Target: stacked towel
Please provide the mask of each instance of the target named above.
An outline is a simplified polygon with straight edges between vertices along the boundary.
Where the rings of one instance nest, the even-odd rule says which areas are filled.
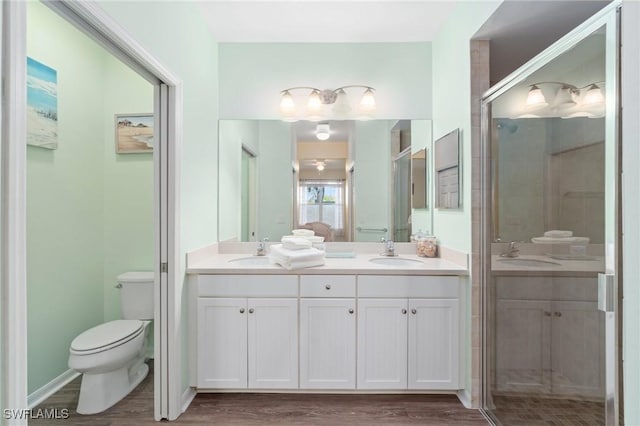
[[[547,231],[544,233],[544,237],[557,238],[563,238],[572,237],[573,235],[572,231],[564,230],[549,230],[551,231]]]
[[[590,240],[588,237],[549,237],[545,236],[543,237],[536,237],[532,238],[532,243],[543,244],[571,244],[584,245],[589,244]]]
[[[292,250],[283,247],[283,244],[279,244],[270,246],[269,259],[272,264],[278,264],[283,267],[290,270],[316,266],[321,266],[325,264],[325,252],[314,248],[307,248]]]
[[[281,239],[282,245],[285,249],[294,250],[307,249],[312,247],[312,242],[308,238],[293,236],[283,236]]]
[[[295,229],[291,231],[294,236],[314,236],[315,234],[313,230],[309,229]]]

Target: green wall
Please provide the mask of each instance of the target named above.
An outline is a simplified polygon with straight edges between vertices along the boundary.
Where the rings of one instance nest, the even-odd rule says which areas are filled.
[[[391,163],[390,132],[396,121],[390,120],[376,120],[372,121],[356,121],[355,126],[355,143],[353,185],[354,211],[354,227],[373,228],[388,228],[390,221],[390,172]],[[379,242],[381,237],[392,239],[393,235],[392,229],[385,234],[370,232],[359,232],[356,229],[354,241],[364,241]]]
[[[279,94],[282,89],[297,86],[313,86],[322,89],[332,89],[349,84],[363,84],[375,87],[377,105],[376,118],[395,119],[424,119],[431,118],[432,79],[431,42],[403,43],[294,43],[220,43],[220,82],[224,82],[220,87],[220,118],[231,119],[281,119],[279,108]],[[352,104],[359,101],[360,92],[356,89],[349,94]]]
[[[433,140],[437,139],[457,128],[461,129],[462,155],[462,208],[455,210],[434,210],[434,231],[443,246],[469,253],[471,249],[471,106],[470,40],[477,31],[501,3],[501,1],[492,1],[472,2],[466,1],[458,4],[449,18],[437,35],[433,42]]]
[[[469,253],[471,252],[471,139],[471,95],[470,44],[471,38],[501,3],[500,1],[467,2],[459,3],[433,42],[433,141],[457,128],[461,129],[462,157],[461,173],[463,182],[462,191],[462,208],[455,210],[434,210],[434,232],[443,246]],[[466,297],[467,302],[465,323],[468,330],[464,346],[466,349],[466,365],[465,390],[470,396],[472,392],[471,373],[471,284],[468,279]]]
[[[138,1],[118,2],[99,0],[98,4],[152,55],[179,77],[183,83],[183,116],[182,157],[179,161],[181,188],[180,210],[181,222],[179,248],[182,261],[179,267],[180,274],[184,276],[186,253],[213,243],[218,240],[217,227],[218,218],[217,213],[218,187],[217,183],[218,115],[218,45],[209,32],[195,3],[185,2],[158,2]],[[182,362],[182,389],[188,387],[187,326],[187,288],[179,283],[182,296],[181,312]]]
[[[293,226],[292,221],[292,206],[293,182],[291,148],[292,133],[290,123],[279,121],[268,121],[264,120],[259,122],[259,138],[260,154],[257,158],[257,231],[256,240],[267,237],[272,241],[279,241],[283,235],[289,235]],[[284,156],[283,153],[290,153]]]
[[[243,145],[249,147],[259,158],[259,122],[254,120],[221,120],[219,124],[219,164],[224,166],[218,168],[219,188],[219,241],[234,239],[241,241],[241,219],[243,211],[241,206],[242,172],[241,158]]]
[[[151,155],[132,155],[124,160],[129,168],[129,175],[119,165],[115,157],[113,112],[122,107],[121,112],[151,111],[153,103],[151,86],[111,57],[100,47],[39,2],[29,2],[27,8],[28,15],[27,52],[29,56],[57,70],[58,82],[58,149],[52,150],[27,146],[27,215],[28,391],[32,393],[67,370],[69,343],[81,332],[104,321],[119,317],[119,294],[113,287],[116,275],[133,267],[150,271],[153,252],[151,229],[141,218],[151,213],[152,190],[147,182],[152,182]],[[121,93],[117,87],[130,90]]]

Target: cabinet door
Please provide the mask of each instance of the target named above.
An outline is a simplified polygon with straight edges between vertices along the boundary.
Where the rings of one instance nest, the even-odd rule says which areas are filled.
[[[201,388],[247,388],[247,326],[246,299],[222,298],[198,298],[197,386]]]
[[[447,390],[459,389],[459,308],[457,299],[409,299],[408,347],[408,389],[428,389]]]
[[[300,299],[300,387],[304,389],[355,389],[356,381],[356,330],[355,299]]]
[[[604,363],[604,314],[597,310],[597,302],[568,302],[552,302],[553,317],[551,330],[552,336],[551,372],[552,390],[553,394],[562,394],[601,398],[605,396],[604,383],[604,372],[602,367]]]
[[[289,389],[298,387],[298,304],[297,299],[250,299],[248,301],[248,378],[249,388]]]
[[[497,300],[496,307],[496,379],[498,390],[503,391],[515,391],[550,392],[550,347],[551,325],[551,305],[550,301],[520,300]]]
[[[407,385],[407,299],[358,299],[358,323],[357,388],[362,389],[406,389]]]

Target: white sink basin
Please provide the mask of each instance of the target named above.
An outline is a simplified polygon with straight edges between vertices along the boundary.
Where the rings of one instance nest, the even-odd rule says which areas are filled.
[[[558,266],[561,264],[556,262],[539,259],[514,258],[500,258],[496,260],[501,263],[506,264],[518,266],[531,267],[543,267]]]
[[[229,263],[240,265],[269,265],[269,259],[264,256],[251,256],[249,257],[245,257],[229,260]]]
[[[378,258],[369,259],[369,263],[370,262],[381,265],[398,267],[402,268],[411,267],[418,267],[425,264],[421,261],[412,259],[395,257],[380,257]]]

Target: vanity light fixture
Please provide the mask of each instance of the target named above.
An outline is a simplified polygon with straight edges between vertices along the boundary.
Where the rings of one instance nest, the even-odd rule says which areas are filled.
[[[562,118],[583,117],[598,117],[602,115],[592,111],[586,112],[582,109],[592,109],[602,107],[604,101],[604,97],[601,88],[597,85],[604,82],[594,82],[582,87],[577,87],[569,83],[553,81],[544,81],[529,85],[529,89],[525,103],[526,110],[530,111],[535,110],[537,115],[540,109],[546,111],[545,107],[549,107],[550,111],[546,113],[542,112],[539,116],[546,116],[560,110],[568,112]],[[559,86],[556,91],[552,102],[550,104],[542,89],[546,86]],[[547,95],[554,89],[548,87]],[[518,117],[523,118],[524,114]]]
[[[319,120],[325,118],[329,115],[334,115],[338,117],[344,117],[351,113],[353,109],[350,104],[346,89],[359,88],[365,90],[362,94],[358,109],[362,116],[364,117],[376,110],[375,91],[374,87],[363,85],[348,85],[333,89],[328,89],[322,90],[317,88],[305,86],[292,87],[281,91],[280,109],[286,121],[295,121],[299,119]],[[306,111],[300,113],[297,109],[292,93],[301,90],[309,92],[306,104],[307,106]],[[328,107],[332,107],[330,112]]]
[[[316,128],[316,138],[322,141],[328,140],[330,136],[330,127],[329,123],[319,123]]]

